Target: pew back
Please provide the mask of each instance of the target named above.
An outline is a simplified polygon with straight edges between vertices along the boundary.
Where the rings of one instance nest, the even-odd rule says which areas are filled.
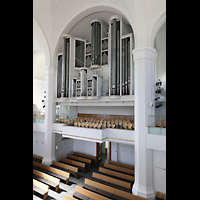
[[[134,182],[134,176],[129,175],[118,172],[111,170],[109,170],[105,168],[99,167],[99,172],[100,172],[111,175],[117,177],[128,180]]]
[[[134,175],[134,170],[129,169],[117,166],[105,163],[104,162],[104,167],[107,168],[122,172],[132,175]]]
[[[110,199],[105,197],[90,191],[86,189],[82,188],[78,186],[76,186],[75,192],[77,192],[94,200],[108,200]]]
[[[76,156],[69,154],[68,154],[67,158],[69,158],[80,161],[86,163],[91,164],[91,160],[89,159],[84,158]]]
[[[113,178],[97,173],[93,172],[92,175],[92,177],[105,181],[109,183],[111,183],[125,188],[130,189],[131,187],[131,183],[130,183],[116,179],[117,178]]]
[[[109,160],[108,159],[108,164],[111,164],[117,166],[123,167],[129,169],[134,170],[135,167],[131,165],[121,163]]]
[[[84,168],[85,168],[85,163],[83,163],[76,161],[64,158],[61,158],[60,161],[70,164]]]

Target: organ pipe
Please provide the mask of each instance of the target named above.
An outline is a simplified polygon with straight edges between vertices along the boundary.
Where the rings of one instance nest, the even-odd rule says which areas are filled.
[[[113,18],[111,24],[111,44],[111,95],[120,95],[120,22],[117,18]]]
[[[101,22],[97,20],[93,20],[91,23],[91,54],[92,66],[102,65],[101,64]]]
[[[65,38],[64,36],[63,41],[63,50],[62,61],[61,78],[61,98],[66,97],[68,97],[69,85],[69,38]]]

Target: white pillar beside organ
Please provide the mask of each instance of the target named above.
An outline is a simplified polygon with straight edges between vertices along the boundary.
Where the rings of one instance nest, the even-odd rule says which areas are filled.
[[[155,64],[156,54],[157,54],[155,49],[150,47],[146,47],[142,48],[137,48],[132,51],[133,55],[134,63],[134,82],[135,94],[134,92],[135,100],[135,159],[135,181],[132,189],[132,193],[139,196],[149,199],[155,199],[153,184],[153,161],[152,150],[146,149],[146,126],[148,126],[148,115],[155,115],[155,107],[150,106],[149,102],[153,102],[155,94],[154,86],[155,82]]]
[[[53,93],[54,83],[54,70],[56,70],[52,67],[46,67],[45,70],[46,89],[46,96],[45,115],[45,123],[44,142],[44,158],[42,163],[49,165],[52,163],[52,160],[55,160],[55,134],[52,132],[53,128],[53,109],[54,97]]]

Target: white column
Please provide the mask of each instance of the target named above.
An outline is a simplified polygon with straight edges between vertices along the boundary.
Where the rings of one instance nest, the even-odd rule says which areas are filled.
[[[149,107],[148,103],[154,100],[155,64],[156,50],[150,47],[146,47],[144,48],[140,48],[132,50],[134,62],[134,80],[135,94],[134,92],[135,100],[135,181],[132,189],[132,193],[139,196],[150,199],[154,199],[155,197],[153,185],[153,163],[152,150],[146,149],[146,127],[148,124],[148,115],[153,115],[155,112],[155,108]]]
[[[43,163],[49,165],[51,164],[52,160],[55,160],[55,134],[52,132],[53,128],[53,109],[54,97],[53,92],[54,84],[54,68],[52,67],[49,67],[45,68],[46,87],[46,98],[45,117],[45,124],[44,143],[44,156]]]

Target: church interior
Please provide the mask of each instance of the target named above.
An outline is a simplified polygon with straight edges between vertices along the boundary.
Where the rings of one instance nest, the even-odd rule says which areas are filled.
[[[166,0],[103,0],[99,1],[93,0],[33,0],[33,199],[49,199],[65,200],[78,199],[87,200],[91,199],[98,200],[105,199],[121,200],[166,199]]]

